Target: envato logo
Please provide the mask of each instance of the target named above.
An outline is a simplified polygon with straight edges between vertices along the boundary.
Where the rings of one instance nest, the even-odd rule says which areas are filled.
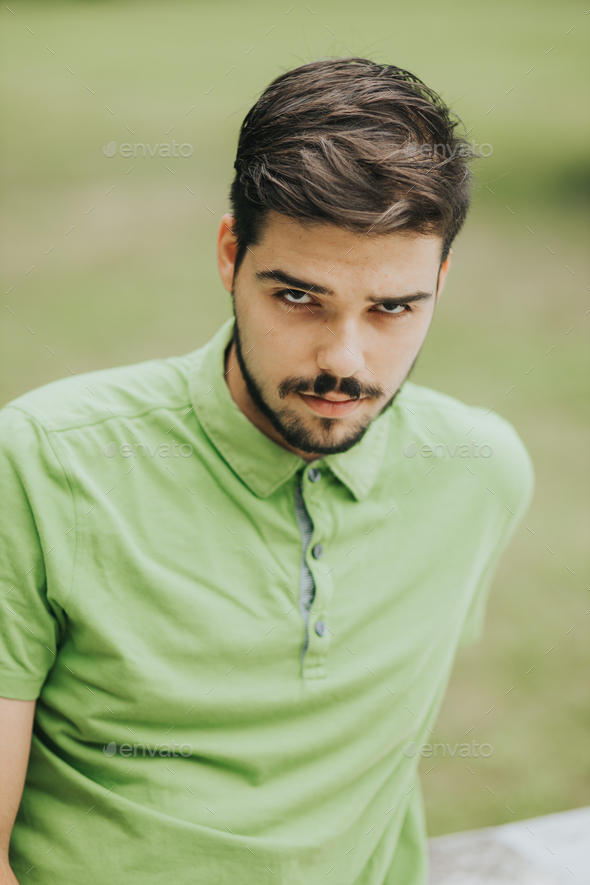
[[[117,745],[115,741],[111,741],[110,743],[103,747],[103,754],[108,757],[113,757],[118,753],[122,756],[126,757],[138,755],[138,750],[141,750],[144,757],[146,756],[146,751],[149,756],[154,757],[158,755],[162,757],[178,756],[187,757],[191,755],[193,751],[192,745],[185,743],[177,746],[175,741],[171,744],[157,744],[152,747],[142,743]],[[178,748],[179,752],[175,752]]]
[[[153,450],[147,443],[129,444],[121,444],[118,448],[116,442],[112,441],[103,448],[103,455],[108,458],[113,458],[118,454],[123,458],[137,457],[139,449],[143,458],[145,458],[147,453],[153,459],[157,454],[163,458],[175,458],[182,457],[187,458],[191,456],[193,452],[193,447],[189,444],[183,444],[179,446],[174,440],[172,445],[166,443],[154,445]]]
[[[404,153],[409,156],[417,156],[425,158],[440,157],[448,157],[453,160],[456,156],[464,158],[478,156],[482,158],[489,158],[493,153],[493,147],[488,143],[479,144],[474,141],[470,142],[451,145],[442,143],[433,145],[431,144],[415,144],[411,143],[404,148]]]
[[[404,456],[408,458],[414,458],[418,452],[422,458],[429,458],[432,456],[446,458],[448,452],[449,457],[453,458],[457,455],[462,458],[490,458],[493,454],[493,450],[491,445],[487,444],[457,444],[452,448],[447,444],[422,444],[418,450],[417,442],[412,441],[405,446],[403,450]]]
[[[480,745],[472,741],[471,744],[465,743],[459,744],[455,744],[452,750],[449,744],[435,743],[436,744],[424,743],[418,747],[415,742],[411,742],[402,749],[405,756],[410,758],[415,756],[418,751],[423,758],[437,757],[437,748],[442,748],[442,757],[446,756],[448,750],[448,754],[452,759],[457,753],[461,757],[489,758],[493,752],[492,744],[484,743]],[[488,749],[484,753],[484,748]]]
[[[133,144],[125,143],[121,144],[118,150],[120,155],[127,158],[132,157],[136,158],[140,149],[144,158],[147,156],[154,158],[157,154],[161,157],[178,157],[187,158],[191,156],[193,152],[193,146],[188,143],[178,144],[173,140],[172,144],[166,143],[156,143],[153,149],[149,144],[139,143]],[[103,148],[103,153],[106,157],[111,158],[115,156],[117,152],[117,146],[114,140]],[[177,147],[180,153],[174,152]]]

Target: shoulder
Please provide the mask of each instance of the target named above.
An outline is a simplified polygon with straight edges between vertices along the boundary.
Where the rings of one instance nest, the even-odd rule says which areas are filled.
[[[468,405],[455,398],[429,388],[406,382],[395,401],[398,408],[407,414],[406,420],[409,425],[423,429],[425,421],[430,421],[431,430],[438,433],[462,440],[475,433],[481,445],[485,442],[494,443],[506,454],[526,455],[526,449],[513,425],[497,413],[495,407],[489,408]]]
[[[159,408],[181,408],[188,400],[188,373],[194,360],[197,351],[185,356],[146,361],[137,364],[75,375],[39,387],[11,401],[0,410],[0,442],[12,430],[33,423],[46,432],[74,429],[96,424],[114,417],[129,418]]]
[[[504,505],[511,509],[511,503],[520,510],[525,510],[531,498],[534,485],[534,472],[531,459],[525,445],[513,425],[497,413],[496,409],[468,405],[451,396],[407,381],[395,401],[395,422],[405,446],[415,442],[418,451],[421,445],[437,447],[438,456],[458,460],[463,456],[462,466],[469,465],[484,477],[489,489],[500,497]]]

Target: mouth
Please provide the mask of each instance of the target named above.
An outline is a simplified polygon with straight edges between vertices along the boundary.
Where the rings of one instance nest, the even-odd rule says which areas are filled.
[[[347,415],[356,410],[360,405],[364,398],[354,399],[342,399],[336,400],[319,397],[309,394],[300,394],[296,394],[305,404],[308,408],[312,409],[315,413],[330,417],[339,417]]]

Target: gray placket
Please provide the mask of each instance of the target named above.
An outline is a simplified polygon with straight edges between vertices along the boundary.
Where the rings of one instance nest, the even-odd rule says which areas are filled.
[[[295,485],[295,514],[302,539],[302,551],[300,567],[300,580],[299,609],[305,625],[305,633],[301,656],[302,662],[308,646],[308,628],[309,612],[315,596],[315,587],[313,578],[306,561],[306,552],[313,533],[313,524],[305,505],[302,493],[303,474]]]

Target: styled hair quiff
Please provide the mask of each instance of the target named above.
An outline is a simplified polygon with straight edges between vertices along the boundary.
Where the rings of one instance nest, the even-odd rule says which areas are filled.
[[[467,162],[475,156],[466,138],[457,132],[460,122],[437,94],[411,73],[392,65],[378,64],[366,59],[353,57],[317,60],[284,73],[271,82],[247,114],[240,129],[230,201],[237,244],[236,273],[249,246],[260,242],[265,218],[271,209],[302,223],[330,223],[354,232],[375,235],[404,231],[441,236],[443,243],[441,261],[446,258],[453,240],[465,220],[470,201],[471,172]]]

